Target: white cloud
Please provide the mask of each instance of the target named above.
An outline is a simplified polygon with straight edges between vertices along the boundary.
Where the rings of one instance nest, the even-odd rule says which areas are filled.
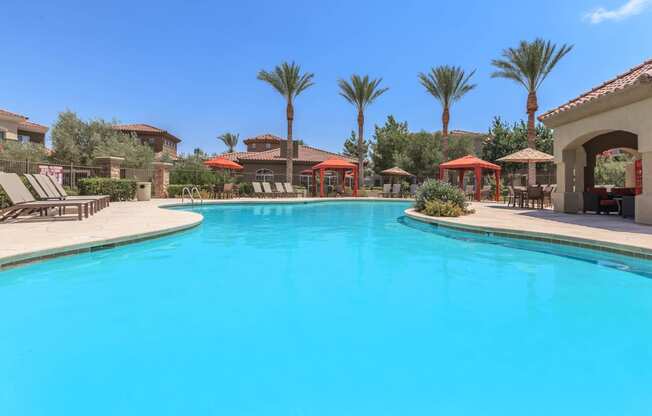
[[[609,10],[603,7],[599,7],[585,15],[585,19],[589,21],[593,24],[597,24],[607,20],[619,21],[638,14],[642,13],[648,6],[652,5],[652,0],[628,0],[626,3],[617,9]]]

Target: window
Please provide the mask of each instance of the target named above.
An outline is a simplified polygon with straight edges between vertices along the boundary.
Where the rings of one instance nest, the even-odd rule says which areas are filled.
[[[336,186],[338,181],[337,174],[333,172],[326,172],[324,184],[328,186]]]
[[[6,140],[6,132],[1,130],[0,131],[0,141]]]
[[[263,182],[273,182],[274,178],[274,172],[268,169],[258,169],[255,176],[256,180],[256,181]]]
[[[265,143],[265,148],[267,149],[271,149],[271,143]]]
[[[312,175],[305,175],[301,174],[299,180],[301,185],[310,188],[312,185]]]
[[[251,149],[254,150],[256,149],[256,143],[252,143],[251,145]]]
[[[26,135],[18,135],[18,141],[21,143],[25,144],[30,142],[30,136]]]

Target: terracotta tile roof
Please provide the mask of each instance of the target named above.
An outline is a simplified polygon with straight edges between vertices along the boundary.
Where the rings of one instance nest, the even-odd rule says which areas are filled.
[[[264,134],[262,135],[261,135],[249,138],[243,141],[245,144],[249,144],[255,142],[259,142],[278,143],[284,139],[281,138],[277,136],[270,134]]]
[[[24,121],[23,121],[19,124],[18,129],[33,132],[41,133],[45,134],[48,130],[48,127],[35,123],[26,120]]]
[[[260,152],[235,152],[222,154],[221,156],[239,163],[249,161],[259,161],[284,162],[286,158],[280,156],[280,148],[278,148]],[[355,162],[355,159],[346,157],[335,153],[305,145],[298,145],[298,157],[293,160],[297,162],[318,163],[333,157],[342,159],[343,160]]]
[[[652,83],[652,59],[645,62],[614,78],[573,99],[562,105],[539,116],[539,120],[541,121],[555,115],[578,107],[585,104],[599,99],[610,94],[630,88],[643,83]]]
[[[113,126],[114,129],[119,130],[125,132],[131,132],[147,134],[161,134],[166,135],[180,143],[181,140],[165,130],[147,124],[139,123],[136,124],[127,124],[117,125]]]
[[[449,136],[485,136],[488,134],[486,133],[474,132],[462,130],[452,130],[449,132]]]
[[[0,115],[4,115],[5,116],[21,118],[27,120],[28,118],[28,117],[15,113],[11,112],[6,110],[0,109]]]

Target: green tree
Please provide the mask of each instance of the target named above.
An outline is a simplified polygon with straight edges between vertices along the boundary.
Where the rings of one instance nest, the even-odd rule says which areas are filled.
[[[445,156],[447,156],[448,146],[448,129],[450,118],[450,109],[452,104],[460,100],[463,96],[476,87],[476,84],[470,84],[470,78],[474,75],[475,70],[468,74],[460,67],[444,65],[432,68],[428,74],[422,73],[418,75],[420,82],[429,93],[439,101],[442,107],[442,149]]]
[[[535,116],[538,109],[537,93],[540,86],[561,59],[572,50],[573,46],[564,44],[558,49],[556,44],[537,38],[534,42],[521,41],[518,47],[505,49],[502,54],[502,59],[493,59],[491,64],[497,68],[491,77],[508,79],[518,83],[525,87],[528,93],[526,105],[526,111],[528,115],[527,132],[528,146],[536,149],[536,137]],[[536,172],[534,163],[530,163],[528,167],[528,183],[532,184],[536,183]]]
[[[218,139],[222,141],[227,147],[227,152],[230,153],[234,152],[237,145],[239,141],[239,134],[236,134],[228,132],[218,136]]]
[[[53,143],[53,159],[61,163],[90,164],[94,158],[105,156],[124,157],[126,166],[137,167],[145,167],[154,160],[154,152],[148,145],[144,144],[134,135],[123,133],[113,128],[116,122],[107,122],[101,119],[97,119],[86,122],[78,118],[74,112],[67,111],[60,113],[53,127],[51,135]]]
[[[46,161],[48,155],[48,151],[43,145],[35,143],[23,143],[11,140],[6,140],[4,143],[0,144],[0,159],[21,161],[38,162]]]
[[[68,110],[59,114],[57,121],[54,124],[51,131],[51,136],[53,148],[53,158],[58,161],[79,164],[82,162],[82,155],[79,143],[81,143],[86,130],[85,123],[73,112]]]
[[[357,117],[358,127],[358,150],[357,150],[359,174],[359,185],[363,187],[364,181],[364,160],[365,152],[363,151],[364,141],[364,113],[367,107],[388,90],[388,88],[381,88],[380,84],[383,78],[371,79],[366,75],[363,77],[355,74],[350,77],[350,82],[342,79],[338,80],[338,85],[340,89],[340,95],[355,107],[358,113]]]
[[[474,138],[471,136],[461,136],[451,140],[449,139],[448,143],[447,154],[447,158],[451,160],[457,159],[470,154],[475,154]]]
[[[499,117],[495,117],[489,130],[489,133],[483,144],[482,149],[481,158],[488,161],[501,164],[505,173],[513,173],[520,169],[523,165],[514,163],[505,163],[497,162],[498,159],[528,147],[528,128],[526,123],[522,120],[511,125],[505,122]],[[539,123],[535,127],[536,137],[536,147],[540,150],[547,153],[552,154],[553,140],[553,134],[552,130]],[[548,172],[552,168],[552,164],[541,164],[540,169],[543,172]]]
[[[274,70],[268,72],[264,70],[259,71],[257,78],[267,83],[283,96],[286,101],[287,139],[286,181],[292,182],[293,172],[293,161],[292,157],[293,153],[293,141],[294,100],[299,94],[314,84],[313,79],[315,74],[311,73],[301,74],[301,70],[300,66],[294,63],[283,62],[281,65],[275,67]]]
[[[401,150],[395,154],[395,161],[398,166],[421,179],[430,177],[433,178],[437,176],[438,166],[442,161],[443,156],[441,150],[440,141],[435,138],[436,135],[423,131],[415,133],[410,133]]]
[[[407,122],[397,122],[394,117],[390,115],[383,126],[374,126],[374,132],[373,139],[371,143],[371,156],[374,172],[378,174],[383,170],[396,166],[397,164],[396,156],[402,154],[410,135]]]
[[[359,155],[358,153],[359,149],[359,145],[355,131],[351,131],[350,137],[344,142],[343,149],[343,154],[352,158],[359,159]],[[364,139],[362,148],[363,154],[363,159],[365,159],[369,152],[369,142]]]

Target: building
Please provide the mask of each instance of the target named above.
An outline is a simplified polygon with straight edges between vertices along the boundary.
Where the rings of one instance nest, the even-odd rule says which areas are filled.
[[[5,140],[12,141],[16,141],[24,143],[33,143],[45,145],[45,135],[48,131],[48,127],[31,122],[26,116],[0,109],[0,142]]]
[[[181,141],[180,139],[165,130],[146,124],[125,124],[123,125],[115,125],[113,128],[127,134],[134,134],[140,139],[142,143],[150,146],[155,153],[157,158],[161,158],[164,154],[173,159],[177,158],[178,145]]]
[[[652,59],[643,63],[550,111],[540,116],[539,120],[549,127],[554,129],[554,153],[557,170],[557,190],[553,195],[553,204],[556,211],[575,213],[584,209],[585,193],[594,191],[596,156],[611,149],[620,149],[633,155],[634,161],[628,187],[635,191],[635,221],[641,223],[652,224]]]
[[[281,182],[286,181],[287,141],[279,137],[270,134],[266,134],[243,140],[248,150],[243,152],[226,153],[221,156],[239,163],[244,167],[242,174],[247,181]],[[323,161],[334,157],[357,163],[355,159],[349,158],[335,153],[301,144],[294,140],[293,145],[293,183],[308,186],[312,186],[312,174],[310,170],[313,166]],[[335,185],[337,181],[337,175],[327,177],[326,185]]]

